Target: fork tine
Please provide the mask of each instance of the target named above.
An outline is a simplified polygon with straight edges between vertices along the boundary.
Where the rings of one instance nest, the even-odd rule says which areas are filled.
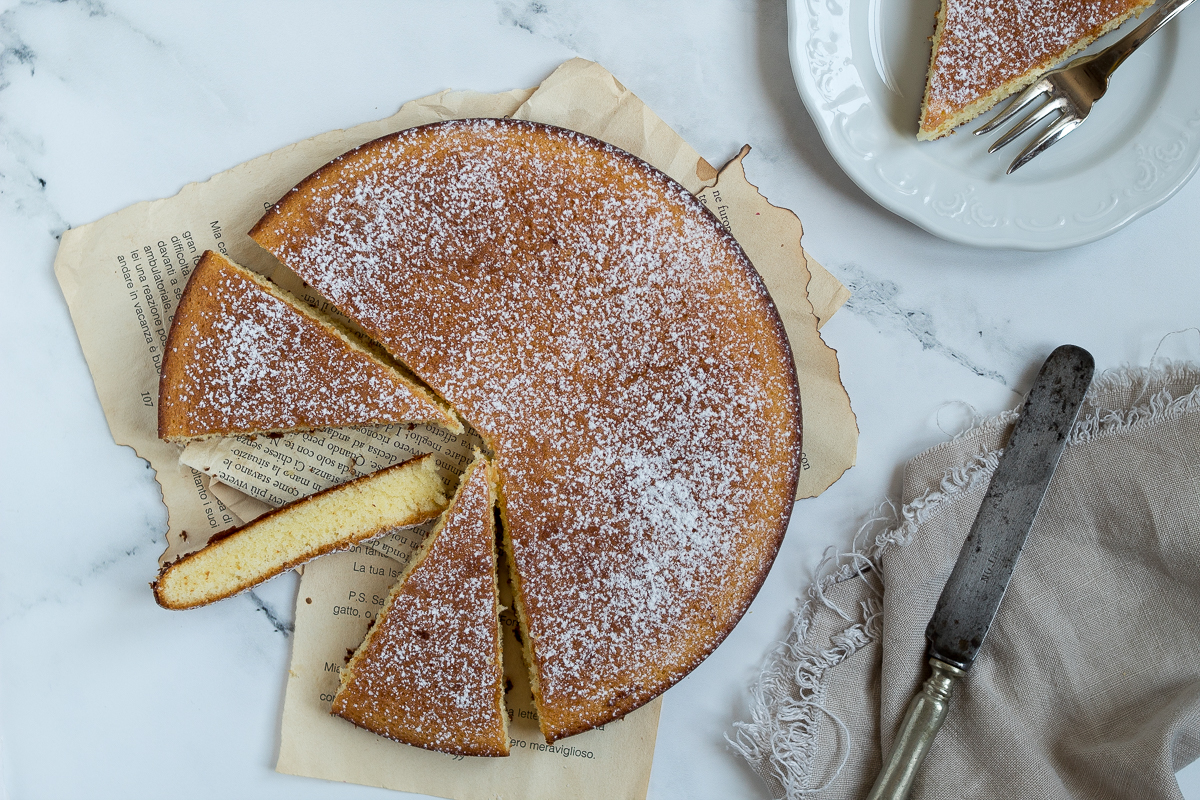
[[[1052,112],[1062,110],[1065,104],[1065,99],[1060,97],[1051,100],[1028,115],[999,139],[988,149],[988,153],[993,153],[1010,143]]]
[[[1005,174],[1011,174],[1067,135],[1082,123],[1085,119],[1078,117],[1070,117],[1064,116],[1053,125],[1019,155],[1012,163]]]
[[[1016,97],[997,117],[973,132],[976,135],[982,135],[994,131],[1009,120],[1040,95],[1051,91],[1051,85],[1049,79],[1043,79],[1033,84]]]

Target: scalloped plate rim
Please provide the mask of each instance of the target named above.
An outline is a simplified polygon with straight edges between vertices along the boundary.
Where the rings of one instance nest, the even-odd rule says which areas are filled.
[[[801,17],[808,18],[807,11],[800,6],[807,0],[787,0],[788,23],[787,27],[790,67],[800,96],[827,149],[841,169],[870,197],[885,208],[940,238],[957,243],[989,249],[1011,249],[1046,252],[1071,248],[1094,242],[1112,234],[1163,204],[1182,189],[1200,168],[1200,136],[1190,155],[1190,163],[1171,181],[1142,201],[1128,205],[1127,211],[1105,224],[1092,226],[1067,221],[1066,233],[1057,237],[1044,235],[989,237],[974,235],[975,228],[963,225],[950,226],[930,211],[932,195],[926,194],[918,206],[903,202],[899,193],[889,189],[873,175],[870,166],[876,159],[861,158],[836,140],[833,130],[813,108],[821,100],[815,96],[804,69],[807,65],[800,52],[808,38],[801,35]],[[1120,151],[1113,151],[1104,161],[1110,161]],[[842,0],[848,4],[854,0]]]

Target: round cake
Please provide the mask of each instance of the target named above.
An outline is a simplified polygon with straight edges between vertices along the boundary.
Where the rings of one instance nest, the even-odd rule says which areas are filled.
[[[404,130],[352,150],[306,178],[262,218],[250,234],[405,365],[483,436],[496,469],[500,519],[541,727],[548,742],[611,721],[651,700],[691,671],[720,643],[743,615],[769,570],[790,516],[801,453],[800,403],[792,357],[776,308],[740,246],[694,196],[662,173],[626,152],[581,134],[540,124],[511,120],[461,120]]]

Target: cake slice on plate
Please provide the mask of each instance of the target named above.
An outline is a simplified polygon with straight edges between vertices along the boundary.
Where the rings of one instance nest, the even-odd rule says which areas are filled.
[[[996,103],[1027,86],[1101,36],[1152,5],[1154,0],[1013,0],[1007,3],[990,0],[942,0],[933,37],[932,53],[917,138],[921,140],[937,139],[993,107]]]
[[[201,549],[165,567],[152,585],[158,603],[168,609],[185,609],[198,607],[232,596],[315,557],[349,547],[401,527],[419,524],[435,517],[447,506],[447,497],[433,455],[427,454],[323,491],[270,512],[241,527],[220,534]]]
[[[489,464],[479,455],[464,475],[455,499],[391,592],[368,635],[341,673],[341,685],[333,701],[332,712],[363,728],[407,744],[458,755],[505,756],[509,753],[504,695],[494,519],[495,479]]]
[[[182,441],[225,435],[289,432],[314,428],[429,421],[461,432],[461,424],[426,390],[414,382],[321,314],[256,274],[211,251],[205,251],[188,283],[171,325],[160,375],[158,422],[160,439]]]

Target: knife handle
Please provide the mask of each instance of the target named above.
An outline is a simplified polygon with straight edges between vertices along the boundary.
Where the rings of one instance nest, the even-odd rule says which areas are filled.
[[[955,681],[966,675],[965,671],[934,658],[929,658],[932,674],[909,703],[900,729],[889,757],[866,800],[903,800],[908,796],[917,772],[946,716],[949,698]]]

